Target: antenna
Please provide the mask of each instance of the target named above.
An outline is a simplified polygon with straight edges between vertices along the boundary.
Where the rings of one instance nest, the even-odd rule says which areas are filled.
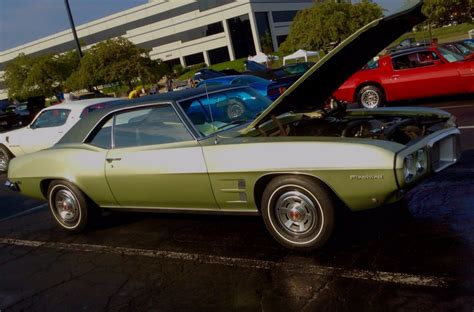
[[[209,113],[211,120],[211,124],[215,137],[214,144],[217,145],[218,143],[218,141],[216,133],[216,128],[214,127],[214,123],[212,111],[210,104],[210,101],[208,92],[207,88],[207,84],[208,83],[204,82],[204,86],[208,103],[207,104],[209,112]]]

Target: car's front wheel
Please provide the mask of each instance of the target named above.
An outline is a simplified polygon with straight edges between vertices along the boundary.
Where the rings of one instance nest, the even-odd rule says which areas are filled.
[[[69,182],[68,181],[53,181],[49,186],[47,196],[50,210],[57,224],[63,230],[70,233],[78,233],[84,230],[88,224],[93,214],[93,208],[84,194],[76,186]]]
[[[8,166],[11,159],[12,159],[12,155],[8,149],[2,145],[0,145],[0,172],[5,172],[8,170]]]
[[[358,98],[357,96],[359,106],[363,108],[372,109],[383,106],[383,103],[384,99],[382,91],[376,86],[372,85],[368,85],[360,89],[358,93]]]
[[[264,191],[262,198],[261,212],[266,226],[273,237],[280,243],[288,248],[304,250],[312,250],[320,247],[328,240],[332,233],[334,227],[335,217],[335,206],[334,201],[330,192],[324,185],[308,177],[302,176],[281,176],[273,179],[267,186]]]

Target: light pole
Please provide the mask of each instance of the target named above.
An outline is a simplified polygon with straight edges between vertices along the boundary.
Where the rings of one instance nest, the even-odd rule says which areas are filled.
[[[70,8],[68,0],[64,0],[70,23],[72,31],[77,48],[80,58],[83,56],[80,45],[77,35],[73,19]]]

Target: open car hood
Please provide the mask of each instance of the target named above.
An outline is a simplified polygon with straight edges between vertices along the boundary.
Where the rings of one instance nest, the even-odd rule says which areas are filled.
[[[249,126],[242,130],[243,134],[275,116],[291,111],[296,112],[304,112],[313,111],[322,107],[324,103],[342,83],[359,70],[373,57],[396,39],[427,18],[420,12],[424,0],[418,0],[414,4],[401,8],[398,12],[386,17],[378,19],[366,25],[350,36],[324,57],[310,69],[253,121]]]

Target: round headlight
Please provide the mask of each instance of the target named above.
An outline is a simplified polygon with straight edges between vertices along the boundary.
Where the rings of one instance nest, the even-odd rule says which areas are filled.
[[[422,149],[421,149],[417,151],[416,156],[416,171],[417,173],[421,173],[424,172],[427,166],[427,157],[425,151]]]
[[[405,157],[404,162],[403,169],[405,183],[406,181],[407,183],[412,181],[415,175],[416,171],[415,159],[414,159],[413,155],[409,155]]]

